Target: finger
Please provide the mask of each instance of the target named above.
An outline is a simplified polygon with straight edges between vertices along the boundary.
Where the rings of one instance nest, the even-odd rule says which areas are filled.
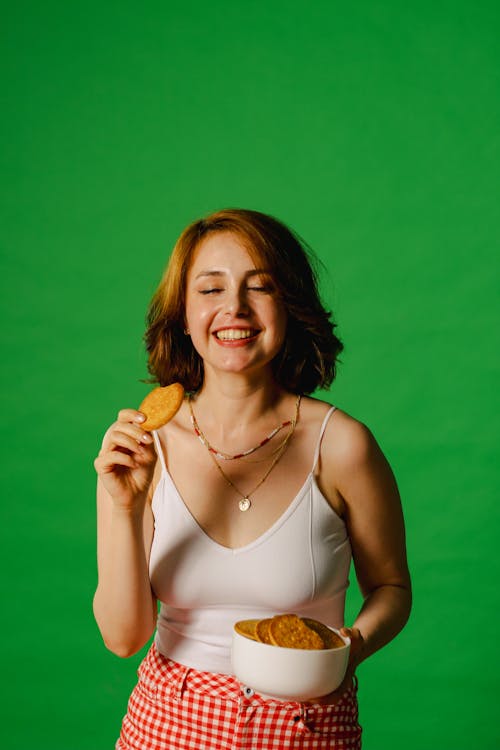
[[[363,637],[360,632],[358,628],[342,627],[339,632],[345,637],[349,637],[352,643],[357,643],[363,641]]]
[[[114,429],[108,435],[102,446],[101,453],[104,453],[110,450],[114,450],[118,448],[128,450],[135,454],[140,446],[145,446],[152,443],[152,439],[145,432],[132,432],[128,430]]]
[[[118,466],[131,469],[137,468],[137,464],[133,456],[127,453],[118,450],[116,451],[110,451],[96,458],[93,465],[98,473],[109,473],[115,470]]]
[[[351,647],[357,638],[353,632],[352,628],[344,627],[342,627],[339,631],[341,636],[345,638],[349,638],[351,642]]]
[[[118,421],[123,422],[137,423],[139,424],[145,421],[146,417],[143,413],[139,411],[134,409],[127,408],[119,411],[118,416]]]
[[[153,439],[149,433],[144,431],[137,425],[124,422],[116,422],[107,430],[102,443],[102,449],[106,450],[111,448],[115,445],[121,445],[122,440],[121,436],[126,435],[133,441],[135,446],[138,444],[152,444]],[[133,450],[135,447],[128,443],[128,446]]]
[[[137,466],[145,467],[152,463],[156,463],[157,456],[156,452],[153,446],[148,446],[138,445],[136,449],[132,455],[135,462]]]
[[[343,627],[340,629],[340,633],[346,637],[351,637],[351,636],[353,632],[353,628],[347,627]]]
[[[348,628],[344,627],[339,630],[344,637],[349,637],[351,641],[348,664],[348,673],[350,672],[351,676],[353,675],[356,668],[362,659],[362,653],[364,646],[364,639],[359,629],[357,628]]]

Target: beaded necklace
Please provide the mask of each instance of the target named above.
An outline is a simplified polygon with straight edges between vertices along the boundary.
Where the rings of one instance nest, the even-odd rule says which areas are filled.
[[[191,422],[195,433],[200,440],[211,454],[222,460],[233,460],[245,457],[253,453],[265,445],[280,431],[284,428],[292,424],[292,420],[287,420],[283,422],[277,427],[272,430],[267,436],[254,447],[234,454],[228,454],[211,446],[208,440],[199,426],[196,419],[192,406],[191,396],[188,396],[188,402]],[[297,400],[300,401],[300,395]]]
[[[258,488],[262,485],[282,456],[295,429],[298,418],[301,395],[297,396],[294,418],[283,424],[283,426],[290,425],[290,429],[282,444],[276,453],[274,458],[270,466],[255,487],[249,492],[243,493],[225,473],[216,458],[217,452],[210,448],[208,441],[205,439],[201,441],[206,447],[211,458],[226,483],[234,489],[241,498],[238,502],[238,507],[241,512],[246,512],[251,506],[250,496],[254,494]],[[248,452],[253,452],[262,446],[259,445],[255,448]],[[190,401],[189,401],[191,413],[192,409]],[[193,426],[196,431],[193,422]]]

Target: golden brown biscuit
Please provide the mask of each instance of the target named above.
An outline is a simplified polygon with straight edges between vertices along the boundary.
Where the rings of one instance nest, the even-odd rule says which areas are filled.
[[[172,419],[179,409],[182,403],[184,396],[184,387],[179,383],[174,383],[170,385],[153,389],[145,398],[139,407],[139,411],[143,413],[146,417],[146,421],[140,425],[142,429],[149,431],[158,429]]]
[[[289,648],[312,649],[324,649],[324,642],[318,633],[311,629],[303,622],[301,618],[294,614],[285,614],[273,617],[269,626],[269,636],[272,644],[278,646]]]
[[[312,618],[300,617],[294,614],[284,614],[261,620],[251,619],[237,622],[234,627],[237,632],[246,637],[272,646],[312,650],[316,650],[340,648],[345,646],[344,640],[328,626]]]
[[[271,619],[264,619],[257,622],[256,628],[257,641],[271,645],[272,643],[270,639],[269,630]]]
[[[250,619],[237,622],[234,627],[236,631],[240,634],[253,640],[258,640],[257,635],[257,625],[260,620],[254,619]]]
[[[320,622],[309,618],[301,618],[307,627],[316,632],[322,640],[324,644],[324,648],[329,649],[343,647],[345,644],[341,637],[327,626]]]

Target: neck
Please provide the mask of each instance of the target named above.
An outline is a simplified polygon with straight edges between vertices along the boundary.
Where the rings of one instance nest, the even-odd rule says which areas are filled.
[[[222,441],[229,439],[237,440],[240,435],[244,438],[252,428],[260,430],[268,425],[271,429],[277,423],[291,417],[295,401],[295,396],[286,392],[270,378],[255,380],[233,376],[221,378],[206,377],[202,387],[196,396],[193,402],[197,418],[210,432],[212,438]]]

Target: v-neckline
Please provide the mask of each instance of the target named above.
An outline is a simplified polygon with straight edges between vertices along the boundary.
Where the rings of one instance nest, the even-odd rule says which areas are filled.
[[[278,530],[299,505],[310,485],[316,481],[312,470],[307,476],[304,482],[294,497],[277,519],[261,534],[250,542],[240,547],[229,547],[222,544],[209,535],[205,529],[199,523],[185,502],[170,474],[166,468],[162,467],[162,473],[160,481],[165,480],[169,483],[180,506],[187,517],[207,542],[213,545],[219,550],[227,554],[238,554],[249,551],[263,543]]]

